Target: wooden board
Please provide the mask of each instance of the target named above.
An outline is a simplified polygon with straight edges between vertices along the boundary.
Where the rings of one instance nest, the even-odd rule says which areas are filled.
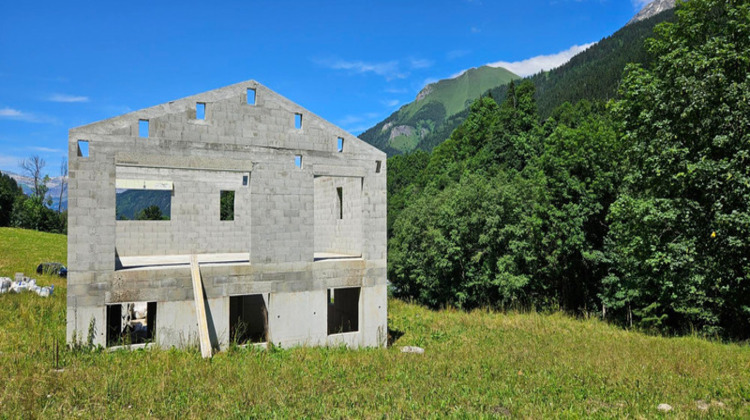
[[[203,358],[210,358],[212,355],[212,350],[208,331],[206,313],[203,290],[197,255],[191,255],[190,262],[194,296],[196,307],[196,315],[197,313],[201,353]]]

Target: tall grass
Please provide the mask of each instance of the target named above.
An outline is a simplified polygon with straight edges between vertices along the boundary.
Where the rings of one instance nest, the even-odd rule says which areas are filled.
[[[664,415],[656,409],[661,402],[672,405],[674,417],[750,417],[750,348],[744,345],[716,343],[694,337],[662,338],[625,331],[595,320],[577,320],[561,314],[432,311],[394,299],[389,302],[389,328],[397,339],[393,348],[350,351],[343,348],[305,348],[261,350],[234,346],[210,360],[202,360],[197,349],[182,351],[155,348],[135,351],[76,351],[60,348],[60,370],[56,370],[54,340],[64,340],[66,299],[64,281],[50,276],[38,276],[39,284],[56,284],[55,295],[47,300],[34,294],[0,295],[0,418],[66,417],[115,418],[152,416],[161,418],[270,417],[428,417],[633,417],[652,418]],[[40,261],[65,261],[65,236],[0,228],[0,276],[12,276],[15,271],[31,272]],[[415,345],[425,348],[425,355],[400,353],[400,346]]]

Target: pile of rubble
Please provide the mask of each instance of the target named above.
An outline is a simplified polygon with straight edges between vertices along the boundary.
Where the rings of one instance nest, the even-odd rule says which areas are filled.
[[[25,276],[21,273],[16,273],[14,281],[6,277],[0,277],[0,294],[9,293],[9,292],[18,293],[28,291],[36,293],[40,296],[45,298],[51,296],[54,290],[54,285],[46,286],[42,287],[36,284],[36,279],[32,279]]]

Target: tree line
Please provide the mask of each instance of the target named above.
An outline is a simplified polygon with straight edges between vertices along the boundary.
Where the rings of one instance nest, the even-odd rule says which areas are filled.
[[[466,119],[432,153],[420,152],[390,158],[388,186],[389,278],[397,295],[413,299],[432,307],[558,308],[577,313],[594,313],[624,325],[668,333],[697,332],[731,338],[750,337],[750,77],[750,3],[737,1],[693,0],[678,3],[675,21],[659,24],[645,46],[650,56],[649,66],[629,65],[623,75],[617,98],[606,103],[585,100],[556,107],[545,120],[540,119],[532,80],[510,85],[500,104],[490,94],[473,102]]]
[[[15,180],[8,175],[0,173],[0,228],[9,226],[55,233],[67,233],[67,210],[63,210],[62,203],[67,185],[67,161],[63,160],[60,170],[62,182],[59,193],[57,209],[52,209],[53,200],[49,193],[49,187],[50,177],[43,172],[47,162],[38,156],[34,156],[21,162],[20,166],[24,173],[33,179],[33,184],[31,194],[27,196]]]

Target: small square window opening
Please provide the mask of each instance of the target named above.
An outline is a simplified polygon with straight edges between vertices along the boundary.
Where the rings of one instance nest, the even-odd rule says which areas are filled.
[[[78,140],[77,145],[78,149],[76,154],[80,157],[88,158],[89,156],[89,142],[86,140]]]
[[[149,120],[145,120],[141,119],[140,121],[139,119],[139,137],[146,138],[150,137],[149,136]]]

